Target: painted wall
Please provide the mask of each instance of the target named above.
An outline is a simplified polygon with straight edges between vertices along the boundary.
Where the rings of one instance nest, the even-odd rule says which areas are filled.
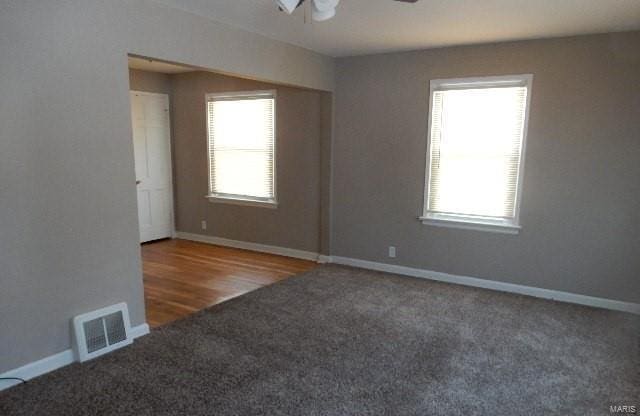
[[[160,73],[134,69],[129,69],[129,82],[130,90],[135,91],[139,91],[153,93],[171,94],[171,76],[168,74]]]
[[[277,42],[145,0],[65,0],[50,2],[31,0],[9,0],[0,3],[0,134],[0,373],[64,350],[71,346],[70,319],[75,315],[121,301],[129,303],[133,326],[145,321],[138,232],[133,156],[131,136],[127,53],[201,66],[244,76],[326,90],[333,89],[333,60],[303,49]]]
[[[178,231],[201,234],[315,252],[320,250],[321,192],[321,166],[322,92],[288,87],[204,72],[172,75],[172,98],[174,180],[176,187],[176,224]],[[204,198],[208,190],[207,132],[205,97],[206,93],[264,90],[277,90],[276,107],[276,176],[278,195],[278,209],[211,202]],[[201,230],[201,220],[207,220],[207,230]]]
[[[334,158],[332,255],[343,256],[632,302],[640,301],[640,32],[438,49],[415,52],[346,58],[337,60]],[[422,213],[428,115],[429,79],[533,73],[534,74],[521,215],[522,232],[517,236],[422,225],[416,218]],[[397,259],[387,258],[387,246],[398,246]]]

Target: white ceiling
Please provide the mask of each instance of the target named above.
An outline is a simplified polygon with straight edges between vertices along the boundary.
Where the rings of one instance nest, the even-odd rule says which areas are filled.
[[[158,72],[168,74],[172,74],[190,72],[197,70],[187,66],[178,65],[150,59],[130,56],[128,59],[128,66],[129,68],[153,72]]]
[[[272,38],[332,56],[344,56],[490,42],[633,30],[640,29],[640,0],[420,0],[414,4],[401,3],[390,0],[341,0],[335,19],[325,22],[305,22],[305,10],[299,9],[291,16],[278,11],[273,0],[155,0],[161,3]]]

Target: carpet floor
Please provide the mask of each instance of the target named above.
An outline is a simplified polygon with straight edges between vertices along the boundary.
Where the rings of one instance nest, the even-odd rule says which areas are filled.
[[[75,364],[0,393],[0,415],[83,415],[526,415],[606,415],[610,405],[640,405],[640,324],[638,316],[515,295],[338,266],[328,265],[226,302],[159,329],[126,348],[84,364]]]

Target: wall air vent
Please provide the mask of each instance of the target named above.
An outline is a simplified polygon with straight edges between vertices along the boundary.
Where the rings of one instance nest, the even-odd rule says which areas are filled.
[[[126,303],[121,303],[77,316],[73,319],[73,323],[75,339],[76,353],[79,361],[83,362],[104,354],[132,343],[130,320]]]

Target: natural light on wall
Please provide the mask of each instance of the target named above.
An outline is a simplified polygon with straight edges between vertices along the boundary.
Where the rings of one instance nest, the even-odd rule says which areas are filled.
[[[251,92],[227,95],[211,94],[207,96],[209,165],[209,197],[213,199],[237,201],[250,201],[275,204],[275,92]]]
[[[436,225],[466,225],[473,224],[493,228],[501,227],[515,229],[519,228],[519,203],[524,142],[531,75],[494,78],[454,80],[439,80],[431,82],[431,103],[429,161],[427,176],[424,221]]]

